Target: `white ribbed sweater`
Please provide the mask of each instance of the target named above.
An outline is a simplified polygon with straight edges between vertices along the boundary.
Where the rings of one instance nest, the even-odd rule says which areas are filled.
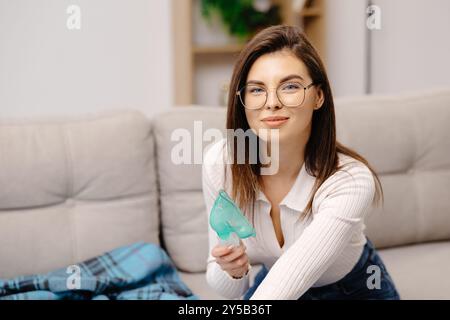
[[[251,265],[262,264],[271,270],[250,299],[298,299],[311,287],[323,286],[340,280],[351,270],[359,259],[366,241],[364,219],[369,211],[375,192],[375,181],[369,169],[363,163],[339,153],[339,162],[345,166],[326,180],[314,196],[312,214],[307,220],[298,220],[299,216],[306,206],[316,178],[308,174],[303,165],[292,188],[279,205],[281,225],[285,243],[280,249],[270,215],[271,206],[263,192],[258,193],[255,205],[255,226],[257,237],[243,239]],[[229,165],[227,169],[226,185],[224,185],[224,167],[223,163],[225,140],[220,140],[209,148],[205,153],[202,173],[203,193],[208,215],[209,241],[209,252],[206,276],[208,284],[222,296],[232,299],[241,298],[249,288],[249,275],[235,280],[216,263],[211,251],[219,240],[215,232],[209,225],[209,214],[220,189],[224,188],[230,194],[231,186]]]

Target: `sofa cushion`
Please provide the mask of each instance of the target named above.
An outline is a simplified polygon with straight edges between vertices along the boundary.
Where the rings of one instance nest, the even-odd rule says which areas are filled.
[[[0,277],[10,277],[24,274],[45,272],[86,259],[117,247],[139,241],[158,243],[158,214],[153,137],[151,133],[151,124],[144,115],[134,111],[115,111],[70,118],[0,120],[0,202]]]
[[[224,134],[225,122],[225,109],[218,108],[196,107],[180,107],[157,116],[154,120],[154,131],[156,140],[157,162],[160,192],[163,245],[179,269],[190,272],[205,271],[208,250],[207,223],[201,183],[201,158],[204,150],[211,142],[202,142],[202,133],[209,128],[215,128]],[[191,149],[191,164],[176,164],[172,158],[173,149],[177,156],[176,147],[182,140],[176,134],[190,133]],[[194,157],[195,152],[201,157],[196,165]],[[196,124],[198,132],[194,133],[195,120],[200,122]],[[194,145],[194,134],[199,137]]]
[[[450,269],[450,240],[443,242],[436,242],[412,245],[380,250],[380,254],[397,288],[402,299],[450,299],[450,276],[447,274]]]
[[[338,141],[354,149],[364,156],[379,174],[384,189],[385,205],[374,210],[367,220],[367,234],[378,248],[429,241],[450,239],[450,201],[448,195],[450,188],[450,107],[450,89],[440,89],[411,94],[406,93],[393,96],[372,96],[336,99],[336,116]]]
[[[383,260],[389,273],[393,279],[397,289],[402,299],[450,299],[450,277],[446,275],[450,269],[450,241],[445,242],[434,242],[423,244],[410,245],[393,248],[379,250],[379,253]],[[180,275],[182,279],[194,293],[202,299],[227,299],[221,296],[207,284],[205,273],[189,273],[181,272]],[[261,266],[256,265],[250,271],[250,287],[253,283],[255,277]]]

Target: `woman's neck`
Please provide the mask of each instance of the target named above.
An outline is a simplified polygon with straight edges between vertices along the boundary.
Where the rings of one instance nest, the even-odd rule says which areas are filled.
[[[271,146],[270,141],[267,146],[268,152],[271,158],[271,161],[278,161],[278,171],[273,175],[268,177],[278,178],[295,179],[302,167],[304,162],[304,153],[306,142],[299,140],[295,140],[279,142],[278,157],[271,152]]]

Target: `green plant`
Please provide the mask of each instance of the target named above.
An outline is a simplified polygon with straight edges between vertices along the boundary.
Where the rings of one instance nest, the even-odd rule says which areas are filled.
[[[211,18],[212,14],[218,13],[228,30],[227,31],[232,35],[236,36],[242,40],[245,40],[260,29],[270,25],[280,24],[279,6],[273,4],[267,12],[261,12],[256,10],[253,5],[254,0],[201,0],[202,15],[207,19]]]

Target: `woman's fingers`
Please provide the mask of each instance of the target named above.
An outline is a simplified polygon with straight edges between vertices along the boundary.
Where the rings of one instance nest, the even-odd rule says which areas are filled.
[[[216,258],[223,257],[221,256],[228,255],[231,251],[232,253],[232,248],[231,248],[224,246],[215,246],[211,252],[212,256]]]
[[[241,241],[241,245],[238,247],[229,247],[217,245],[218,246],[214,247],[211,253],[216,259],[216,261],[224,271],[226,271],[231,274],[238,275],[248,268],[248,257],[246,253],[246,247]]]
[[[223,270],[233,272],[241,270],[248,265],[248,258],[246,254],[245,254],[230,262],[227,262],[220,264]]]
[[[246,247],[245,246],[242,246],[232,249],[226,254],[216,257],[217,262],[220,263],[225,263],[230,262],[243,255],[244,254],[245,254]]]
[[[241,247],[235,248],[227,255],[222,256],[220,259],[225,263],[231,262],[235,260],[245,254],[245,252],[246,248],[242,246]]]
[[[246,247],[241,241],[241,245],[238,247],[230,247],[222,246],[218,245],[214,247],[211,253],[213,257],[218,258],[227,256],[230,254],[234,254],[234,256],[230,258],[226,259],[226,261],[230,261],[234,260],[237,255],[241,254],[246,251]]]

